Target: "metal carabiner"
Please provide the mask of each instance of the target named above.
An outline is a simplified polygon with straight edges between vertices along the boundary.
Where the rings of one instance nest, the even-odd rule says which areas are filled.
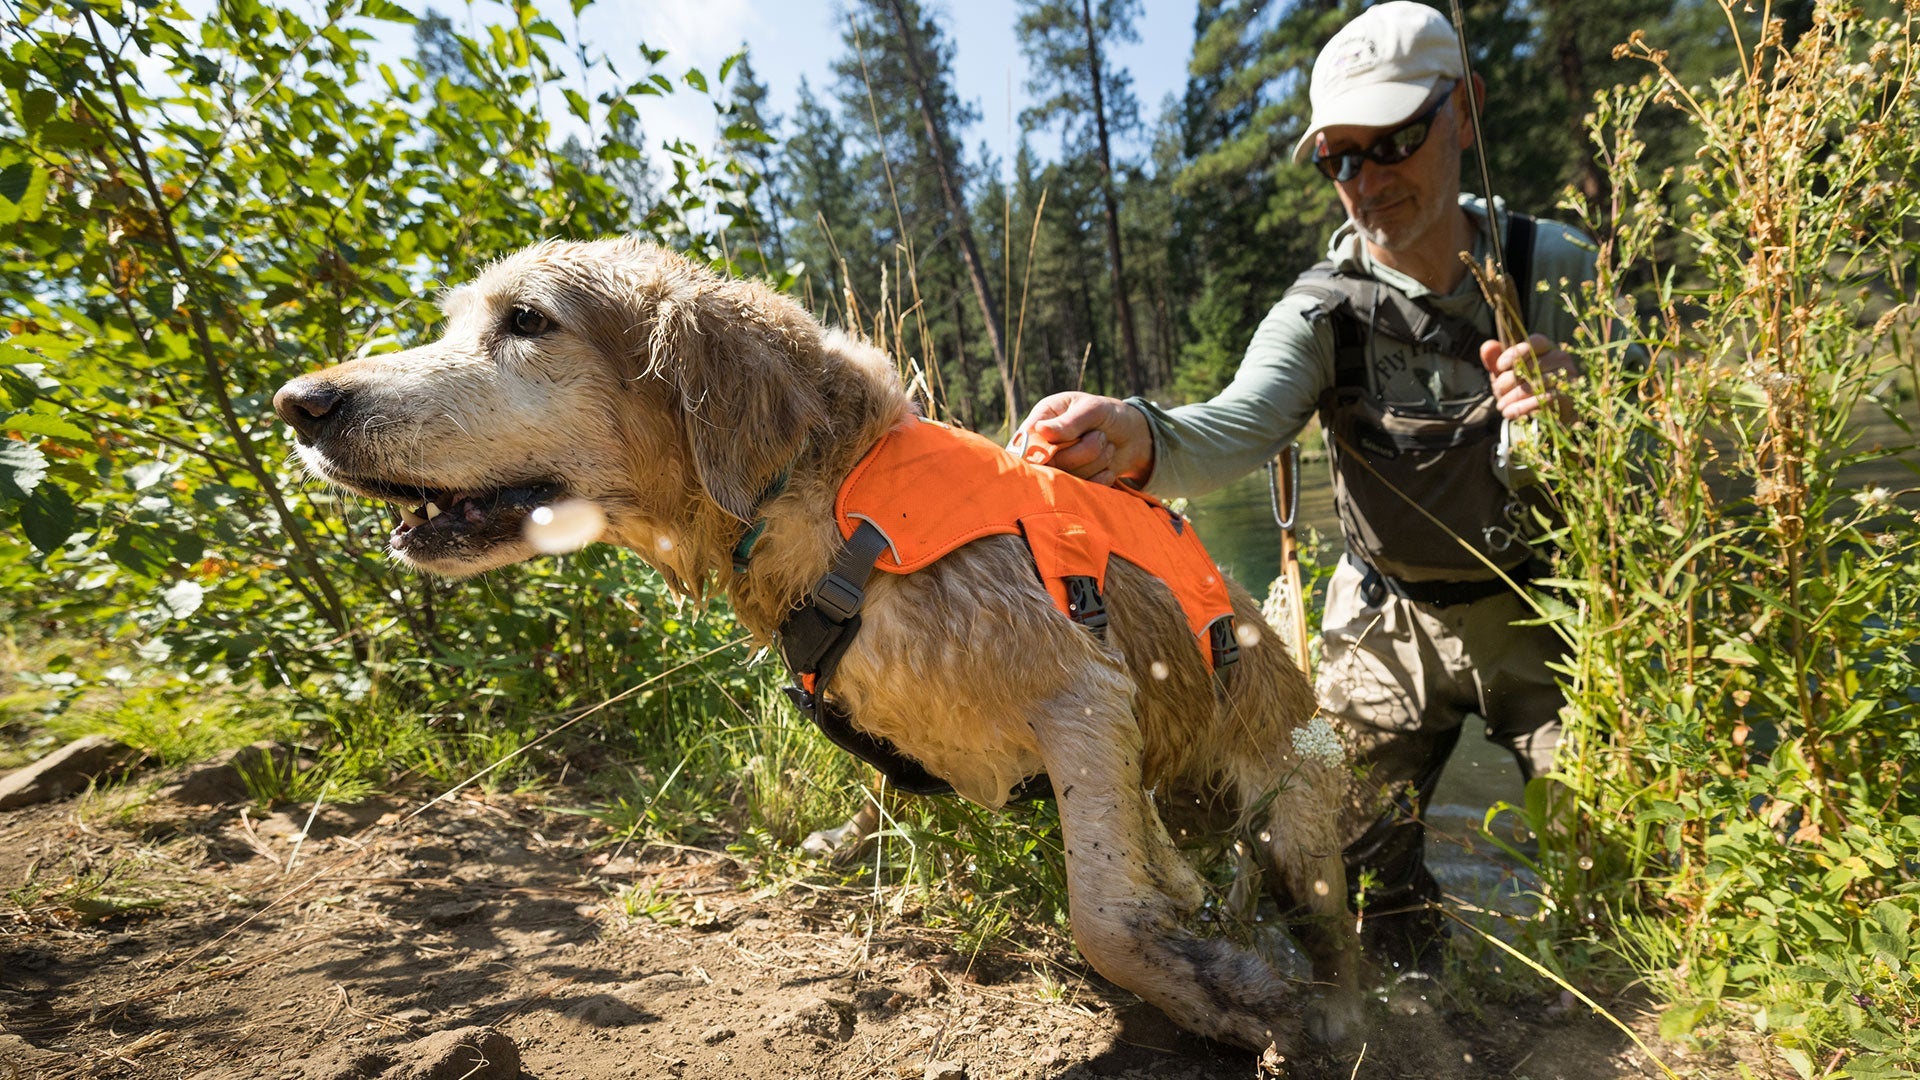
[[[1297,441],[1267,463],[1271,509],[1278,527],[1284,532],[1291,532],[1295,527],[1299,503],[1299,445]],[[1281,510],[1281,489],[1284,484],[1286,491],[1286,510],[1284,515]]]

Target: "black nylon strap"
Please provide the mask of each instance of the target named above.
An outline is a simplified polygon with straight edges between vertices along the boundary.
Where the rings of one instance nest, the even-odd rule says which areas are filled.
[[[857,635],[860,625],[860,608],[877,559],[888,546],[887,538],[872,524],[863,520],[837,554],[833,566],[816,584],[806,603],[789,615],[778,632],[779,652],[796,681],[784,689],[797,708],[833,743],[879,770],[891,785],[914,795],[951,794],[953,787],[898,751],[890,742],[856,728],[848,711],[825,698],[826,690],[839,663]],[[800,682],[803,674],[814,677],[811,692]]]
[[[1536,220],[1530,216],[1518,213],[1509,213],[1505,249],[1508,278],[1513,282],[1521,303],[1521,318],[1525,321],[1527,305],[1533,288],[1532,265],[1537,227]]]
[[[1443,581],[1409,582],[1386,575],[1349,551],[1346,556],[1362,574],[1361,592],[1368,605],[1377,607],[1386,592],[1417,603],[1437,607],[1449,607],[1469,603],[1511,591],[1512,587],[1505,580],[1498,578],[1475,581]],[[1536,575],[1533,563],[1527,562],[1505,571],[1515,585],[1526,586]]]

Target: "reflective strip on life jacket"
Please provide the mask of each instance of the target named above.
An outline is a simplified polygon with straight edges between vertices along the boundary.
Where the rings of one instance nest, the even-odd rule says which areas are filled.
[[[970,541],[993,535],[1022,535],[1056,608],[1072,617],[1068,577],[1089,577],[1104,592],[1109,556],[1118,555],[1161,580],[1177,597],[1202,655],[1211,666],[1215,655],[1213,623],[1232,617],[1232,604],[1222,577],[1187,520],[1149,496],[1124,488],[1094,485],[1062,471],[1028,464],[982,436],[917,418],[891,429],[848,476],[836,499],[835,514],[843,538],[850,538],[863,519],[882,532],[890,545],[875,562],[880,570],[903,575],[923,568]]]

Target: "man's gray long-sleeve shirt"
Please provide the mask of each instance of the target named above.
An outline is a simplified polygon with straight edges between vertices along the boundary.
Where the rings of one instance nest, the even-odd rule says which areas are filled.
[[[1148,416],[1154,439],[1154,467],[1146,489],[1161,497],[1193,496],[1218,488],[1261,466],[1296,438],[1314,413],[1322,393],[1333,385],[1335,348],[1331,325],[1307,316],[1318,300],[1297,294],[1278,301],[1262,321],[1230,385],[1210,401],[1167,409],[1136,397],[1128,400]],[[1423,352],[1383,337],[1370,337],[1367,371],[1373,393],[1387,404],[1432,412],[1466,406],[1489,390],[1485,369],[1444,354]],[[1536,232],[1531,276],[1538,285],[1524,300],[1529,328],[1564,346],[1572,337],[1576,324],[1561,295],[1594,276],[1595,256],[1591,243],[1570,227],[1542,219]],[[1410,277],[1374,262],[1350,221],[1331,237],[1327,253],[1339,269],[1366,274],[1415,298],[1427,297],[1437,309],[1493,333],[1492,317],[1471,274],[1449,293],[1435,294]],[[1472,254],[1478,263],[1487,257],[1486,203],[1478,197],[1462,195],[1461,204],[1478,226]],[[1496,199],[1499,227],[1506,227],[1506,212]]]

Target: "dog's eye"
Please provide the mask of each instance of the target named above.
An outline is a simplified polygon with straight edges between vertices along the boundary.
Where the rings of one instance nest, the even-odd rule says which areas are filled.
[[[508,323],[510,332],[516,336],[527,337],[536,337],[546,333],[554,326],[548,317],[536,310],[526,307],[516,307],[512,310]]]

